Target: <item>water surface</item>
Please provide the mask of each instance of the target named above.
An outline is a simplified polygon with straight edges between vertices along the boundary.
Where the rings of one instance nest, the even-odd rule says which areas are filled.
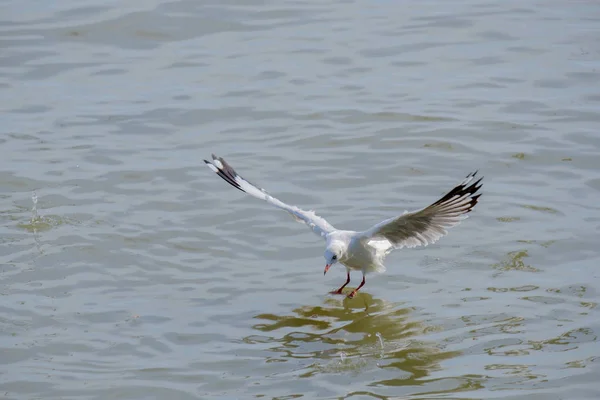
[[[1,5],[0,108],[2,112],[0,174],[0,392],[5,399],[236,399],[240,398],[467,399],[596,399],[600,394],[599,236],[600,146],[600,5],[593,1],[329,2],[68,1],[28,4],[14,0]],[[323,278],[323,242],[300,223],[228,186],[202,164],[212,152],[223,156],[246,177],[284,200],[317,211],[338,228],[364,229],[385,218],[429,204],[475,168],[485,175],[484,195],[470,218],[433,246],[391,253],[385,275],[368,276],[365,288],[352,300],[326,294],[344,282],[346,272],[337,265]],[[360,274],[354,274],[352,288],[360,282]]]

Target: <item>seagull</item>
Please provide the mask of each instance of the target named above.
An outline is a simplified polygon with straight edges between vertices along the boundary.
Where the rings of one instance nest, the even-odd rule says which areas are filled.
[[[364,231],[338,230],[313,211],[305,211],[295,206],[289,205],[272,196],[263,189],[240,176],[225,160],[212,154],[212,161],[204,160],[208,167],[229,184],[239,190],[288,212],[298,221],[307,225],[312,231],[326,240],[326,248],[324,254],[326,262],[324,274],[328,272],[331,266],[339,262],[347,268],[347,280],[340,288],[329,293],[343,295],[342,291],[350,282],[350,271],[361,271],[363,276],[361,284],[347,295],[352,299],[365,284],[365,274],[373,272],[382,273],[386,271],[383,260],[393,249],[410,248],[432,244],[447,234],[446,230],[459,224],[476,205],[481,194],[476,194],[482,185],[481,178],[475,181],[477,172],[469,173],[464,180],[434,203],[424,208],[410,212],[406,211],[402,214],[385,220]]]

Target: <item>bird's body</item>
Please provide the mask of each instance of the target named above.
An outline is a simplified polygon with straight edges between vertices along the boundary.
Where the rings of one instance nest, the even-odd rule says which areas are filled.
[[[327,247],[335,247],[339,248],[340,256],[337,260],[349,270],[361,271],[365,274],[373,272],[385,272],[386,268],[383,264],[384,259],[387,254],[385,249],[375,247],[369,244],[361,232],[342,230],[338,230],[332,232],[326,236],[327,243]]]
[[[447,229],[457,225],[476,204],[480,195],[476,193],[481,187],[481,178],[472,183],[476,173],[469,174],[464,180],[436,202],[425,208],[387,219],[365,231],[338,230],[312,211],[306,211],[287,204],[270,195],[266,191],[244,179],[222,158],[212,155],[213,161],[204,160],[207,166],[235,188],[267,202],[290,213],[295,219],[306,224],[317,234],[326,239],[325,258],[327,262],[325,274],[334,263],[339,262],[347,268],[347,282],[332,294],[342,294],[342,290],[350,281],[350,271],[360,271],[364,274],[361,285],[350,293],[348,297],[353,297],[365,283],[365,275],[372,272],[385,272],[384,259],[391,251],[398,248],[424,246],[435,242],[447,233]]]

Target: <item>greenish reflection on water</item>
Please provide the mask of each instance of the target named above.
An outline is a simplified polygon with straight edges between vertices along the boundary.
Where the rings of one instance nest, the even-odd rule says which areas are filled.
[[[421,379],[427,377],[432,371],[440,369],[440,362],[459,355],[458,351],[445,351],[434,343],[427,343],[417,339],[424,334],[436,330],[435,326],[430,326],[411,318],[412,309],[378,299],[367,293],[362,293],[354,300],[336,297],[326,299],[321,306],[304,306],[294,309],[289,315],[259,314],[254,317],[261,321],[252,327],[258,331],[271,335],[277,332],[282,335],[268,336],[256,335],[244,338],[247,343],[258,342],[272,344],[268,351],[274,354],[268,357],[267,362],[284,362],[290,359],[306,359],[312,362],[298,375],[303,378],[323,373],[356,372],[378,368],[394,372],[394,378],[374,382],[373,385],[399,386],[404,385],[420,385],[424,383]]]

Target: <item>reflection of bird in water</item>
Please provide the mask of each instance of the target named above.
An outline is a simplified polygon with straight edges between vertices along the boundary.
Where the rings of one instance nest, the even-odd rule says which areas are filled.
[[[481,194],[476,194],[481,187],[481,178],[473,182],[477,172],[469,174],[464,180],[436,202],[424,208],[385,220],[365,231],[361,232],[336,229],[324,219],[318,216],[312,211],[306,211],[282,202],[259,187],[242,178],[223,158],[217,157],[213,154],[212,161],[204,160],[207,166],[235,188],[267,202],[288,212],[298,220],[305,223],[316,233],[325,238],[327,242],[324,256],[326,260],[325,274],[333,264],[339,262],[347,268],[347,281],[332,294],[339,294],[350,281],[350,270],[357,270],[363,273],[362,283],[347,296],[352,298],[365,283],[365,274],[372,272],[385,272],[384,259],[392,250],[405,247],[410,248],[427,245],[435,242],[447,233],[447,229],[457,225],[476,204]]]
[[[376,367],[393,369],[402,371],[402,376],[395,379],[400,385],[407,379],[413,380],[427,376],[433,370],[438,369],[441,361],[457,356],[457,352],[441,350],[437,343],[427,343],[416,338],[430,331],[433,327],[411,318],[412,308],[403,308],[397,304],[374,298],[368,292],[362,295],[370,305],[368,310],[352,301],[344,301],[340,308],[340,302],[331,298],[325,298],[323,304],[312,306],[303,306],[295,309],[287,315],[267,313],[254,316],[259,322],[252,327],[259,333],[245,337],[242,341],[247,344],[258,344],[267,351],[262,355],[270,362],[285,362],[288,370],[301,376],[309,376],[316,373],[333,373],[342,371],[361,370]],[[393,381],[384,384],[394,385]]]

